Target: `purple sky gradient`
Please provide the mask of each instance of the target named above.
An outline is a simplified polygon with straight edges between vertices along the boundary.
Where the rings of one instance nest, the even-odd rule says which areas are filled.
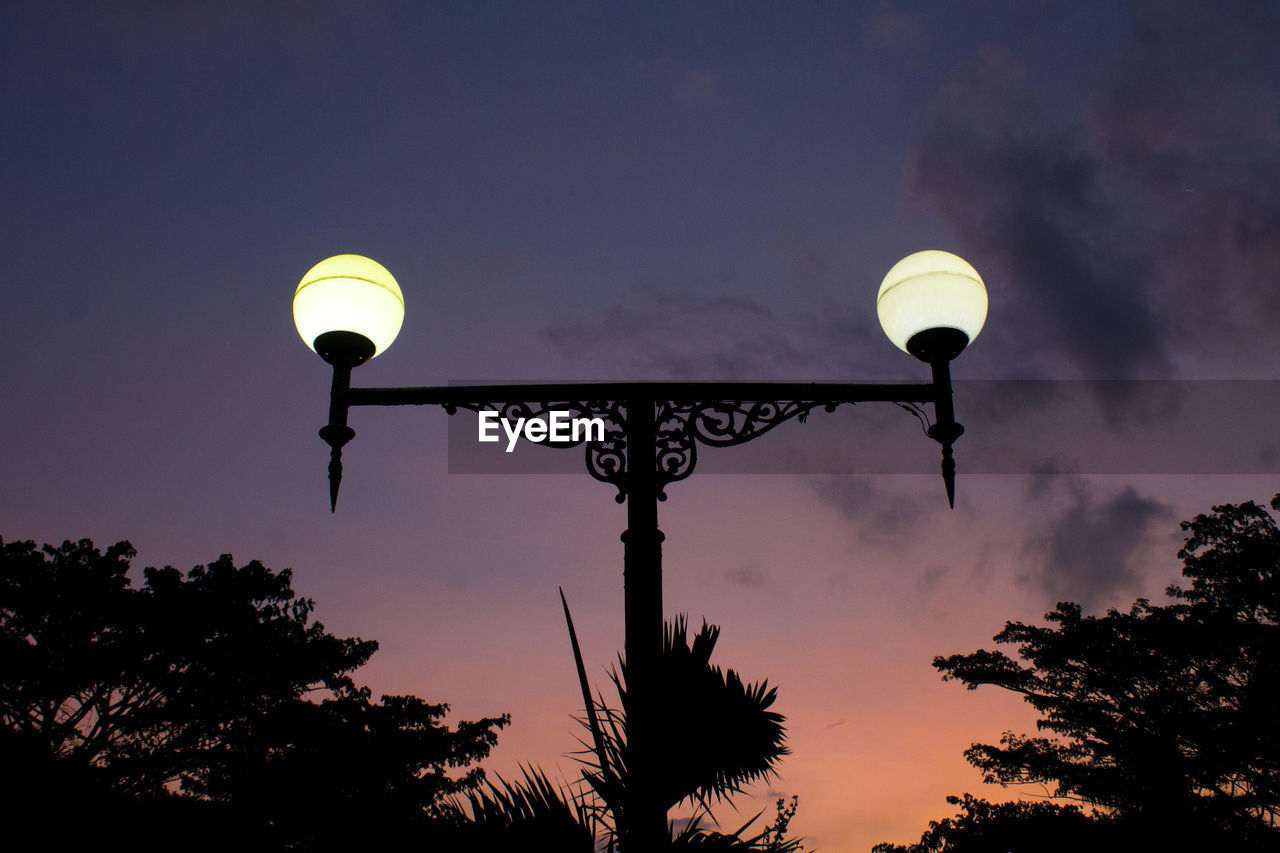
[[[1160,593],[1177,575],[1178,521],[1217,503],[1267,499],[1277,490],[1267,382],[1235,387],[1221,380],[1280,380],[1280,59],[1280,13],[1271,2],[1209,2],[723,3],[77,2],[8,2],[0,13],[0,175],[4,285],[0,537],[42,541],[131,539],[141,566],[207,563],[223,553],[289,568],[329,630],[381,642],[362,678],[378,693],[409,692],[454,705],[455,718],[512,712],[490,767],[510,775],[521,762],[573,777],[578,693],[556,589],[565,588],[597,684],[621,647],[623,507],[588,476],[449,475],[448,418],[440,411],[355,409],[338,514],[328,514],[323,442],[329,371],[298,339],[289,314],[294,286],[310,266],[333,253],[363,253],[387,265],[406,292],[406,325],[391,350],[355,373],[356,385],[628,379],[926,380],[925,370],[886,341],[873,315],[881,277],[901,256],[926,247],[961,253],[985,276],[992,304],[988,328],[957,362],[958,502],[949,512],[938,475],[699,474],[673,486],[663,507],[666,609],[722,625],[718,662],[777,685],[794,753],[748,813],[780,794],[802,797],[794,828],[827,853],[865,851],[877,840],[913,841],[952,792],[1007,798],[962,761],[963,748],[1033,724],[1016,699],[940,683],[931,657],[982,647],[1007,619],[1034,620],[1064,597],[1098,610]],[[922,472],[936,471],[937,450],[906,414],[856,407],[781,428],[764,449],[824,447],[850,465],[887,429]],[[1084,404],[988,393],[964,380],[1086,380]],[[1186,394],[1256,407],[1237,417],[1224,403],[1185,417]],[[1080,448],[1107,449],[1122,461],[1072,467]],[[1168,439],[1167,468],[1126,464]]]

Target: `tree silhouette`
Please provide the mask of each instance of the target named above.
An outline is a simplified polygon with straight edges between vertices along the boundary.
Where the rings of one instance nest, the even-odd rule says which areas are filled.
[[[264,844],[313,847],[356,832],[371,819],[396,828],[436,817],[444,798],[480,785],[480,770],[456,772],[489,753],[507,716],[460,723],[454,732],[439,722],[449,708],[409,696],[385,696],[377,703],[349,675],[376,651],[376,642],[332,636],[310,618],[315,604],[294,594],[289,569],[276,573],[256,561],[237,567],[229,555],[184,574],[170,567],[145,569],[142,588],[133,588],[127,573],[135,550],[125,541],[100,552],[87,540],[39,549],[32,542],[0,542],[0,726],[7,758],[3,772],[10,802],[21,802],[33,821],[43,807],[68,809],[68,791],[93,802],[96,813],[152,811],[196,816],[216,809],[218,825],[232,825]]]
[[[1034,783],[1046,786],[1052,796],[1074,800],[1088,807],[1095,847],[1130,849],[1133,844],[1186,850],[1202,844],[1214,849],[1275,849],[1280,842],[1280,739],[1275,720],[1280,701],[1280,531],[1272,514],[1252,502],[1220,506],[1181,525],[1189,534],[1179,554],[1189,586],[1168,588],[1173,603],[1157,606],[1141,598],[1126,613],[1112,609],[1102,616],[1084,616],[1078,604],[1062,603],[1046,616],[1050,627],[1010,622],[994,638],[997,643],[1017,646],[1017,660],[998,650],[935,658],[934,667],[971,689],[990,684],[1020,694],[1041,713],[1039,737],[1006,732],[998,745],[974,744],[964,755],[984,773],[984,781],[1005,785]],[[1043,849],[1044,825],[1075,826],[1082,813],[998,807],[965,797],[965,813],[952,821],[934,824],[918,846],[904,848],[882,845],[878,851],[963,851],[978,831],[1012,827],[1030,816],[1041,829],[1006,849]],[[1270,504],[1280,510],[1280,494]]]
[[[918,844],[905,846],[882,843],[873,847],[873,853],[991,853],[1077,853],[1082,850],[1142,850],[1144,845],[1116,844],[1114,828],[1101,826],[1077,806],[1040,802],[1018,802],[993,804],[966,794],[963,798],[947,797],[947,803],[960,806],[961,812],[955,817],[932,822]]]

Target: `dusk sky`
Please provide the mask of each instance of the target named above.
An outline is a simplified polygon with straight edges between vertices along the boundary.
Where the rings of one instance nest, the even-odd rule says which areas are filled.
[[[471,423],[431,408],[355,409],[338,512],[329,514],[324,442],[330,370],[297,337],[289,306],[301,275],[326,256],[357,252],[385,264],[403,288],[407,317],[394,346],[354,374],[355,386],[622,379],[928,381],[927,368],[894,348],[877,326],[874,301],[882,276],[905,254],[932,247],[961,254],[984,276],[992,305],[985,330],[956,363],[957,508],[948,510],[935,445],[901,409],[867,404],[789,424],[748,447],[704,451],[700,469],[663,503],[665,611],[722,626],[715,662],[776,685],[792,748],[776,779],[719,816],[732,829],[778,796],[801,797],[793,830],[825,853],[865,852],[877,841],[911,842],[964,791],[997,800],[1040,793],[986,787],[961,751],[1035,724],[1017,697],[940,682],[932,657],[987,647],[1006,619],[1037,620],[1060,599],[1122,609],[1178,580],[1179,521],[1220,503],[1269,499],[1280,487],[1280,286],[1280,5],[1270,2],[909,2],[497,3],[8,0],[0,11],[0,171],[4,310],[0,322],[0,538],[134,543],[142,566],[206,564],[224,553],[292,570],[328,630],[381,644],[358,678],[377,694],[410,693],[453,705],[450,721],[512,713],[487,768],[509,777],[529,763],[573,781],[581,704],[557,587],[572,606],[591,678],[603,689],[622,642],[622,506],[572,458],[564,474],[467,474],[451,449]]]

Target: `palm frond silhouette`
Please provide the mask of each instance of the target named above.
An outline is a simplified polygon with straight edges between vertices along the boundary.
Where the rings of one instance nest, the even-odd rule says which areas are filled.
[[[764,681],[748,684],[734,671],[710,663],[720,629],[705,622],[692,638],[684,615],[665,625],[663,646],[656,682],[661,685],[659,733],[660,767],[657,796],[667,810],[686,801],[695,804],[694,816],[678,832],[671,828],[671,850],[799,852],[799,840],[783,838],[796,806],[786,809],[779,800],[778,821],[752,837],[745,836],[759,814],[730,834],[704,827],[713,805],[774,774],[778,762],[787,752],[783,715],[771,710],[777,692]],[[629,770],[628,711],[632,703],[626,660],[621,655],[610,677],[618,698],[612,707],[599,692],[593,697],[572,617],[562,591],[561,596],[585,707],[581,722],[586,730],[578,760],[584,765],[580,784],[557,786],[540,770],[524,767],[522,780],[498,780],[450,801],[448,809],[456,834],[450,842],[470,851],[546,849],[577,853],[617,848],[619,818],[625,819],[628,802],[634,797],[635,783]]]
[[[711,805],[743,791],[747,785],[776,775],[775,766],[787,752],[783,715],[771,710],[777,692],[764,681],[748,684],[736,672],[710,663],[721,629],[705,622],[691,640],[687,618],[682,615],[666,625],[657,681],[661,686],[658,748],[662,751],[659,762],[663,768],[657,794],[666,809],[691,800],[709,815]],[[570,611],[561,593],[585,707],[584,723],[590,738],[580,759],[586,766],[583,775],[595,797],[601,825],[614,826],[617,814],[625,812],[631,784],[628,769],[627,719],[631,703],[627,663],[622,656],[610,676],[619,700],[611,708],[600,695],[592,696]],[[708,835],[694,820],[694,831],[680,834],[687,844]],[[746,827],[731,836],[740,844]]]
[[[453,847],[477,853],[485,853],[512,850],[514,841],[522,849],[556,850],[562,853],[593,853],[597,834],[596,813],[582,798],[574,797],[549,780],[543,772],[535,768],[522,768],[524,778],[510,782],[499,777],[497,782],[487,782],[485,788],[467,793],[465,799],[454,796],[447,807],[454,824]]]

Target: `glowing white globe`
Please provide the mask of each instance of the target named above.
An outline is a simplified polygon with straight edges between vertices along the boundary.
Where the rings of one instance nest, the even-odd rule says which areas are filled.
[[[902,350],[909,352],[908,342],[919,333],[935,329],[954,329],[964,333],[970,343],[976,338],[984,324],[988,307],[988,297],[983,281],[975,269],[962,258],[944,251],[926,250],[909,255],[891,268],[880,287],[877,299],[877,311],[881,325],[889,339]]]
[[[373,343],[375,357],[392,344],[401,329],[404,313],[403,295],[395,279],[385,267],[369,258],[351,253],[328,258],[313,266],[302,279],[295,292],[293,310],[296,327],[305,343],[315,351],[315,338],[328,332],[344,331],[358,333]]]

